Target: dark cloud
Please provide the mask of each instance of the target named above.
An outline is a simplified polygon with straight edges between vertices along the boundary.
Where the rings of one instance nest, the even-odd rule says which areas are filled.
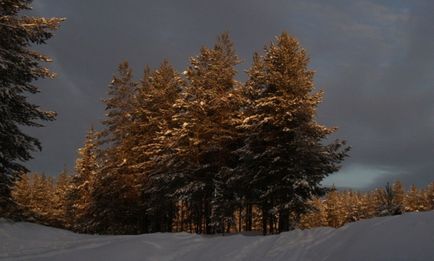
[[[196,54],[201,45],[211,45],[220,32],[229,31],[244,62],[240,67],[240,79],[246,79],[242,71],[248,68],[252,51],[259,51],[279,33],[286,31],[298,37],[311,56],[311,67],[317,72],[315,80],[319,89],[326,91],[325,99],[319,110],[319,122],[340,127],[335,137],[347,139],[353,149],[341,172],[328,181],[338,186],[365,187],[382,185],[388,180],[400,179],[410,184],[424,185],[434,179],[434,75],[432,69],[434,65],[434,2],[428,0],[411,2],[397,1],[285,1],[281,0],[265,1],[198,1],[83,1],[36,0],[33,5],[35,14],[47,16],[62,16],[68,19],[53,39],[40,49],[54,57],[53,69],[60,75],[55,81],[40,81],[43,93],[32,99],[59,113],[58,120],[45,128],[29,131],[41,139],[45,147],[29,164],[32,169],[55,175],[65,164],[71,168],[78,148],[82,143],[87,128],[92,124],[97,125],[104,113],[100,100],[105,96],[107,84],[120,61],[129,60],[139,78],[144,64],[155,67],[166,57],[181,71],[188,62],[189,56]]]

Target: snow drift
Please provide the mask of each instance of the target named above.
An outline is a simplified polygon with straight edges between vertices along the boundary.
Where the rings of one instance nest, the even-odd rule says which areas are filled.
[[[373,260],[434,260],[434,211],[420,213],[409,213],[399,216],[376,218],[349,224],[339,229],[327,228],[318,228],[307,230],[297,230],[277,235],[267,236],[251,235],[203,236],[184,233],[161,233],[130,236],[106,236],[77,234],[67,231],[29,223],[11,223],[0,219],[0,260],[139,260],[250,260]]]

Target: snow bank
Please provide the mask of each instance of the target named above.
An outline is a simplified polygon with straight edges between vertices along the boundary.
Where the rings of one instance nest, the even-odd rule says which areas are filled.
[[[243,235],[217,236],[202,236],[183,233],[166,234],[162,233],[133,236],[104,236],[75,234],[71,232],[29,223],[9,223],[4,220],[0,221],[0,260],[147,260],[204,260],[208,261],[221,260],[328,260],[336,261],[341,260],[434,260],[434,211],[421,213],[409,213],[399,216],[376,218],[349,224],[339,229],[327,228],[318,228],[304,231],[298,230],[271,236],[247,236]]]

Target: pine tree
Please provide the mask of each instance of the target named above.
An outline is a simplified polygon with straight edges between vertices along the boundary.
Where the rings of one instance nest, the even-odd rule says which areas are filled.
[[[345,157],[348,149],[341,140],[327,145],[323,144],[324,139],[336,130],[318,124],[315,120],[316,109],[322,97],[322,92],[313,93],[313,72],[307,68],[308,58],[305,52],[294,38],[285,33],[276,38],[275,42],[265,48],[265,54],[261,56],[255,53],[252,66],[248,72],[250,78],[246,84],[247,93],[250,103],[245,113],[242,128],[248,134],[245,140],[245,145],[239,152],[244,163],[238,170],[242,173],[246,173],[243,184],[248,184],[250,190],[255,192],[250,201],[260,203],[264,213],[272,213],[276,211],[279,216],[279,231],[289,230],[294,224],[289,224],[290,212],[301,214],[307,210],[307,201],[317,195],[323,194],[326,190],[319,185],[322,179],[339,169],[339,164]]]
[[[401,214],[401,205],[400,205],[396,203],[396,199],[397,195],[396,196],[395,191],[392,186],[388,182],[383,190],[379,190],[379,195],[378,195],[380,203],[379,211],[379,215],[382,216],[396,215]]]
[[[58,227],[65,227],[65,193],[68,182],[68,177],[66,171],[64,171],[55,179],[49,176],[48,177],[43,174],[35,173],[27,173],[21,175],[12,188],[12,194],[14,201],[18,204],[20,212],[23,218],[30,221],[35,221],[47,225]]]
[[[434,208],[434,181],[427,186],[425,196],[426,194],[427,209],[433,210]]]
[[[304,229],[306,229],[316,227],[328,226],[328,222],[327,211],[325,200],[324,200],[320,198],[314,198],[310,203],[313,209],[313,211],[308,212],[302,215],[299,226]]]
[[[51,178],[42,173],[32,173],[31,177],[32,185],[32,195],[29,207],[33,214],[35,219],[40,223],[47,225],[49,225],[51,220],[50,220],[52,208],[52,203],[53,189],[54,185]]]
[[[53,226],[60,227],[66,227],[67,223],[66,215],[67,197],[68,190],[70,183],[70,177],[66,168],[64,168],[59,174],[56,179],[55,183],[54,192],[52,196],[51,194],[52,200],[52,211],[51,218],[53,221]]]
[[[405,192],[404,187],[400,181],[396,181],[392,186],[392,189],[394,194],[394,198],[393,203],[398,206],[399,206],[399,211],[401,214],[404,210],[404,204]]]
[[[30,177],[28,173],[23,173],[14,183],[14,185],[11,192],[13,200],[17,204],[23,218],[28,219],[30,219],[33,215],[32,210],[31,212],[30,206],[32,198],[32,186]]]
[[[168,195],[170,188],[170,183],[165,166],[159,164],[166,155],[171,151],[166,145],[166,138],[170,137],[173,124],[172,118],[175,112],[173,106],[175,102],[179,97],[180,90],[184,84],[182,79],[166,59],[157,70],[151,72],[149,69],[146,69],[140,87],[139,85],[136,101],[136,109],[133,116],[134,120],[132,128],[132,138],[135,144],[132,150],[132,158],[136,161],[132,169],[138,176],[138,183],[141,187],[142,193],[142,203],[144,204],[145,212],[140,221],[141,231],[161,231],[166,232],[172,230],[172,222],[175,216],[177,200]]]
[[[238,84],[234,79],[236,71],[234,67],[238,62],[232,43],[229,38],[228,34],[222,34],[213,48],[202,47],[199,55],[191,59],[191,64],[185,72],[187,80],[186,86],[181,94],[181,98],[176,101],[175,106],[177,112],[173,117],[175,127],[170,132],[167,147],[175,148],[174,153],[170,154],[165,163],[171,171],[170,177],[175,185],[173,194],[188,203],[197,232],[211,233],[215,231],[212,225],[213,221],[221,220],[222,216],[215,216],[215,214],[224,212],[212,207],[210,203],[217,203],[214,196],[217,192],[214,180],[218,174],[221,186],[225,186],[226,181],[226,168],[233,164],[233,156],[230,152],[237,135],[234,122],[234,112],[238,112],[239,106],[237,91]],[[223,205],[225,203],[221,202],[217,204]],[[229,200],[220,198],[220,200]]]
[[[427,205],[425,201],[426,199],[424,195],[422,190],[418,189],[415,185],[411,185],[409,192],[408,190],[404,199],[405,211],[408,212],[414,212],[425,211],[426,209],[425,205]]]
[[[78,156],[75,167],[75,173],[68,182],[66,177],[59,177],[58,184],[59,194],[63,195],[63,188],[67,183],[68,185],[65,192],[66,202],[66,219],[65,221],[69,227],[75,230],[83,232],[89,232],[89,227],[94,218],[91,210],[93,202],[92,194],[97,173],[99,168],[97,156],[98,152],[97,141],[98,143],[98,133],[91,127],[86,136],[84,146],[78,150]]]
[[[367,192],[364,197],[365,199],[366,206],[364,216],[368,219],[370,218],[379,216],[379,211],[378,211],[381,205],[380,194],[381,196],[381,190],[377,188],[375,190]]]
[[[96,232],[115,233],[137,233],[134,221],[140,209],[140,189],[136,186],[136,178],[131,169],[131,153],[133,144],[131,141],[131,126],[133,122],[134,99],[137,89],[137,84],[133,79],[132,71],[127,62],[124,62],[119,65],[118,75],[115,75],[109,87],[109,98],[105,99],[106,109],[106,118],[103,122],[105,127],[101,134],[100,142],[102,150],[101,155],[102,161],[101,168],[98,172],[92,196],[94,200],[93,205],[93,228]]]
[[[370,199],[367,193],[359,193],[359,198],[358,209],[358,213],[359,219],[365,219],[370,217]]]
[[[328,225],[336,228],[341,226],[345,223],[347,214],[345,209],[344,206],[345,203],[342,198],[340,193],[336,191],[332,191],[326,194],[326,201],[327,205],[326,206]]]
[[[341,192],[342,198],[343,196],[343,200],[345,211],[344,209],[345,215],[345,223],[352,222],[356,221],[360,219],[359,211],[360,207],[360,200],[358,194],[352,191],[343,191],[345,192]]]
[[[38,121],[49,121],[54,119],[55,113],[41,110],[38,106],[31,103],[27,100],[28,95],[38,93],[38,88],[32,83],[37,79],[54,77],[53,73],[39,63],[51,61],[48,57],[29,49],[34,44],[45,44],[46,40],[52,37],[52,32],[56,30],[63,19],[26,16],[20,15],[22,11],[31,9],[31,1],[23,0],[2,0],[0,4],[0,102],[3,106],[0,106],[0,216],[6,215],[7,207],[13,206],[10,196],[10,188],[18,174],[27,170],[20,162],[31,159],[31,152],[41,148],[40,142],[35,138],[27,135],[21,130],[21,126],[42,126]]]

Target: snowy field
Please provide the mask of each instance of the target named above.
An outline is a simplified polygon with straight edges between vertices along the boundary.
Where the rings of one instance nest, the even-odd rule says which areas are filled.
[[[0,219],[0,260],[107,260],[204,260],[208,261],[221,260],[328,260],[336,261],[343,260],[409,260],[413,261],[422,260],[434,260],[434,211],[421,213],[409,213],[401,216],[397,216],[371,219],[350,224],[338,229],[328,228],[319,228],[302,231],[298,230],[271,236],[249,236],[241,235],[219,236],[202,236],[183,233],[166,234],[162,233],[133,236],[112,236],[82,235],[62,230],[29,223],[10,223]]]

